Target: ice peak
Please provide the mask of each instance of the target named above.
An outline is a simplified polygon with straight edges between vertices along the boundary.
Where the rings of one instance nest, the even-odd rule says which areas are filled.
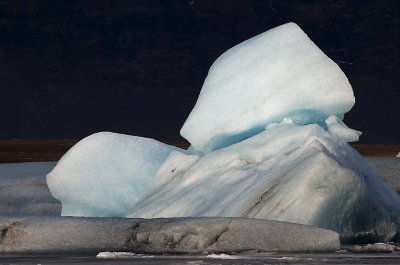
[[[280,122],[286,117],[295,117],[298,123],[308,124],[313,123],[322,124],[331,115],[342,116],[351,109],[355,102],[352,89],[346,77],[339,67],[321,51],[295,23],[288,23],[270,30],[241,43],[230,49],[220,56],[211,67],[196,104],[181,130],[181,135],[189,141],[196,150],[205,152],[219,149],[241,141],[263,131],[266,126],[273,123]]]

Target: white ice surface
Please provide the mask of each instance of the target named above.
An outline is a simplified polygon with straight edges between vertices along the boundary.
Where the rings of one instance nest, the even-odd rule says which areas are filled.
[[[129,217],[144,217],[148,218],[182,216],[224,216],[251,217],[264,219],[285,221],[310,225],[331,229],[340,233],[342,238],[352,240],[358,236],[373,240],[388,240],[394,237],[398,228],[400,212],[400,197],[389,186],[379,179],[360,155],[345,142],[332,136],[319,125],[313,124],[302,126],[285,122],[276,125],[263,132],[244,141],[219,150],[201,155],[188,155],[173,152],[159,170],[154,185],[148,194],[136,204]]]
[[[181,130],[181,135],[189,141],[196,150],[203,151],[211,151],[225,147],[259,133],[270,123],[279,122],[288,117],[298,124],[318,123],[322,125],[329,115],[335,115],[342,119],[344,114],[351,109],[355,101],[352,89],[346,77],[339,67],[320,50],[296,24],[288,23],[270,30],[241,43],[230,49],[220,56],[213,64],[204,83],[196,104],[186,121]],[[355,134],[351,133],[350,140],[355,140]]]
[[[360,245],[356,245],[350,249],[351,252],[360,253],[391,253],[396,251],[396,247],[393,245],[386,243],[376,243],[374,244]]]
[[[97,254],[96,258],[104,259],[121,258],[128,258],[135,257],[136,255],[136,253],[128,252],[116,252],[104,251],[106,252],[101,252],[98,254]]]
[[[207,258],[216,259],[239,259],[242,257],[226,254],[210,254],[206,256]]]
[[[326,119],[325,124],[326,122],[328,132],[334,137],[337,137],[343,141],[348,142],[355,142],[359,140],[359,136],[361,135],[361,132],[351,129],[344,124],[341,120],[341,119],[334,115],[331,115]]]
[[[101,259],[116,259],[133,258],[152,258],[155,256],[151,255],[146,255],[129,252],[118,252],[104,251],[106,252],[101,252],[98,254],[97,254],[96,258]]]
[[[82,140],[70,149],[61,159],[53,170],[47,176],[47,183],[53,196],[62,202],[62,216],[126,216],[134,204],[149,187],[158,169],[170,153],[179,149],[159,142],[152,139],[105,132],[94,134]]]

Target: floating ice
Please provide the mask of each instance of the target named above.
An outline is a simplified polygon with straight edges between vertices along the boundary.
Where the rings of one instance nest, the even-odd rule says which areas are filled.
[[[400,226],[400,198],[390,187],[380,180],[366,162],[347,142],[357,141],[360,133],[347,127],[342,121],[344,114],[354,105],[354,96],[348,80],[338,66],[319,50],[297,25],[289,23],[266,32],[240,44],[224,53],[211,67],[195,107],[180,132],[192,145],[189,151],[185,152],[148,139],[110,134],[98,134],[85,139],[67,153],[48,177],[48,183],[53,194],[63,202],[63,214],[79,215],[145,217],[173,217],[196,216],[250,217],[311,225],[339,231],[342,240],[346,242],[355,241],[371,242],[397,240]],[[187,232],[186,226],[178,228]]]
[[[130,217],[143,217],[147,218],[181,216],[227,216],[250,217],[311,225],[338,231],[343,241],[387,241],[393,239],[397,233],[400,213],[400,197],[377,177],[360,155],[346,143],[332,136],[319,125],[313,124],[301,126],[284,122],[244,141],[202,156],[172,153],[159,170],[154,184],[149,193],[135,205]]]
[[[167,254],[186,253],[224,253],[239,252],[249,250],[283,252],[321,252],[334,251],[340,248],[339,237],[337,233],[324,229],[282,222],[244,218],[187,218],[153,219],[109,218],[57,217],[25,217],[21,216],[11,217],[0,216],[0,229],[3,233],[0,242],[0,254],[29,255],[58,254],[96,254],[105,250],[110,251],[99,255],[103,258],[124,257],[146,258],[151,256],[133,253]],[[122,251],[126,253],[117,253]]]
[[[360,253],[391,253],[395,251],[396,251],[396,247],[393,245],[386,243],[377,243],[373,244],[361,245],[356,245],[350,249],[351,252]]]
[[[359,140],[359,136],[361,135],[361,132],[348,128],[337,116],[331,115],[330,115],[325,122],[327,126],[327,129],[331,136],[337,137],[346,142],[355,142]]]
[[[67,216],[125,216],[142,194],[146,192],[158,169],[170,153],[179,149],[156,141],[151,139],[105,132],[94,134],[82,140],[67,152],[58,163],[56,167],[47,175],[47,183],[53,196],[62,202],[62,215]]]
[[[217,259],[240,259],[240,257],[238,256],[230,255],[226,254],[222,253],[224,254],[210,254],[206,256],[206,258]]]
[[[107,259],[124,258],[131,258],[137,256],[137,254],[136,253],[128,252],[116,252],[104,251],[106,252],[101,252],[97,254],[96,258],[101,259]]]
[[[120,259],[141,258],[154,258],[154,256],[152,255],[148,255],[140,254],[129,252],[116,252],[104,251],[106,252],[101,252],[97,254],[96,258],[101,259]]]
[[[225,52],[213,64],[205,81],[196,104],[181,130],[181,135],[189,141],[196,150],[203,151],[209,151],[219,149],[240,141],[261,132],[269,124],[282,121],[286,117],[290,117],[296,124],[323,123],[331,114],[343,118],[344,113],[350,110],[354,103],[353,91],[346,77],[339,67],[320,50],[295,23],[288,23],[268,31],[241,43]],[[352,134],[349,140],[356,140],[356,135]]]

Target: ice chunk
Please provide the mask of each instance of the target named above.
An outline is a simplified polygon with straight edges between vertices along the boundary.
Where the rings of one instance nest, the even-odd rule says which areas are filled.
[[[219,253],[223,252],[227,253],[247,250],[297,252],[322,252],[338,250],[340,246],[338,234],[332,231],[303,225],[272,221],[243,218],[182,218],[160,219],[100,218],[65,217],[4,217],[0,218],[0,231],[7,231],[2,234],[0,245],[0,253],[5,254],[89,254],[96,254],[107,249],[109,253],[100,255],[104,257],[113,257],[111,252],[130,251],[136,253],[153,253],[157,254],[174,253]],[[127,254],[131,257],[150,257],[138,254],[134,256]]]
[[[171,152],[181,150],[151,139],[112,133],[103,132],[94,134],[82,140],[70,149],[62,158],[57,165],[47,176],[47,183],[53,196],[62,202],[62,215],[67,216],[125,216],[142,194],[146,192],[158,169]]]
[[[354,240],[379,241],[387,241],[393,239],[399,229],[400,207],[400,197],[376,176],[358,153],[338,137],[333,137],[319,125],[313,124],[300,126],[292,123],[284,122],[274,126],[263,132],[244,141],[199,157],[188,156],[181,160],[191,162],[180,163],[176,155],[171,155],[157,173],[158,177],[154,185],[147,195],[135,205],[130,217],[212,216],[227,216],[250,217],[291,222],[311,225],[330,229],[339,232],[343,240],[347,242]]]
[[[101,252],[97,254],[96,258],[101,259],[107,259],[124,258],[131,258],[137,256],[137,254],[136,253],[128,252],[116,252],[104,251],[106,252]]]
[[[355,101],[352,89],[346,77],[339,67],[320,50],[296,24],[288,23],[270,30],[241,43],[222,54],[213,64],[204,83],[196,104],[186,121],[181,130],[181,135],[189,141],[196,150],[203,151],[215,150],[243,140],[262,131],[268,124],[282,121],[286,116],[298,124],[318,123],[323,124],[329,115],[335,115],[342,118],[345,113],[350,110]]]
[[[104,251],[106,252],[101,252],[97,254],[96,258],[101,259],[113,259],[138,258],[154,258],[154,256],[152,255],[148,255],[140,254],[129,252],[116,252]]]
[[[190,151],[182,151],[148,139],[110,134],[101,134],[88,137],[74,147],[48,176],[48,183],[53,194],[63,202],[63,214],[101,216],[124,216],[129,212],[129,217],[175,217],[198,216],[247,217],[284,221],[323,227],[339,232],[343,241],[388,241],[396,238],[400,231],[400,197],[378,178],[361,156],[345,142],[358,140],[360,133],[347,127],[342,121],[344,114],[354,105],[354,96],[348,80],[338,66],[319,50],[297,25],[289,23],[266,32],[240,44],[224,53],[211,68],[195,106],[180,133],[192,143]],[[133,233],[136,239],[125,243],[134,247],[142,247],[148,252],[155,252],[171,244],[178,252],[201,246],[212,251],[219,241],[226,242],[233,225],[217,224],[211,234],[199,235],[198,224],[177,222],[172,224],[160,218],[154,222],[142,224]],[[229,246],[242,246],[236,233],[230,240]],[[260,229],[252,233],[260,236]],[[152,234],[156,226],[158,233]]]
[[[398,153],[396,157],[400,157],[400,151],[399,154]]]
[[[396,250],[395,246],[387,243],[376,243],[374,244],[360,245],[356,245],[350,249],[351,252],[360,253],[391,253],[395,251]]]
[[[134,227],[144,220],[121,218],[99,218],[65,217],[42,217],[34,216],[30,217],[22,216],[16,216],[12,217],[0,216],[0,227],[1,231],[6,231],[2,236],[0,244],[0,254],[8,253],[29,255],[27,254],[37,254],[41,255],[46,254],[96,254],[103,250],[116,251],[127,251],[125,246],[133,227]]]
[[[340,138],[342,141],[349,142],[355,142],[359,140],[359,136],[361,135],[361,132],[351,129],[344,124],[341,119],[334,115],[330,115],[325,122],[327,126],[328,131],[332,136]]]
[[[210,254],[206,256],[207,258],[216,259],[239,259],[242,257],[231,255],[230,255],[222,253],[223,254]]]

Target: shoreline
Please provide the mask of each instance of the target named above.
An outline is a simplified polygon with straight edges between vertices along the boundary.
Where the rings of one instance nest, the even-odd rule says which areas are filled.
[[[72,146],[78,142],[78,140],[70,139],[57,140],[35,139],[0,139],[0,163],[34,162],[58,161]],[[357,150],[362,156],[395,157],[400,151],[400,144],[393,144],[389,145],[381,144],[351,144],[351,146]],[[184,149],[189,148],[189,143],[185,141],[161,141],[161,142]]]

